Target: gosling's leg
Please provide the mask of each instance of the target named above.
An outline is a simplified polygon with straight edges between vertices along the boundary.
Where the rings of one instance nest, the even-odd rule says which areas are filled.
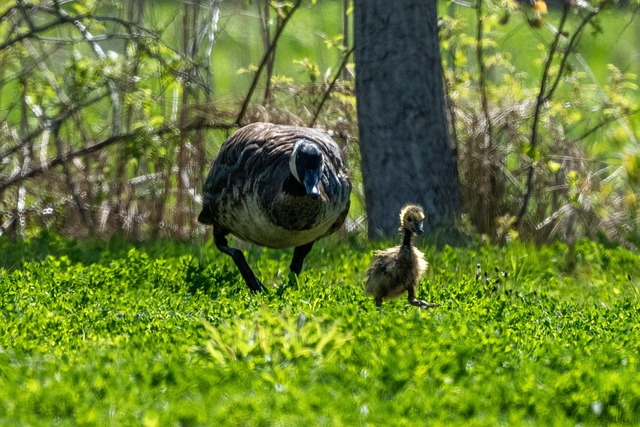
[[[241,274],[245,282],[252,292],[266,291],[266,289],[262,283],[258,279],[253,272],[247,262],[242,252],[237,249],[229,247],[226,237],[227,232],[223,230],[219,232],[214,226],[214,242],[217,248],[222,252],[232,257],[233,260]]]
[[[415,291],[412,287],[408,291],[408,302],[412,305],[417,306],[423,308],[433,308],[438,307],[441,305],[439,304],[435,304],[429,303],[423,300],[417,299],[415,295]]]

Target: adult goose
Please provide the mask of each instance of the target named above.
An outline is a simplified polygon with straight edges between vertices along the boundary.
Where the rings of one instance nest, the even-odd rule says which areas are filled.
[[[400,232],[403,237],[402,245],[375,252],[374,257],[366,274],[365,293],[374,297],[377,309],[381,308],[383,300],[397,297],[404,292],[408,292],[408,302],[413,305],[425,308],[438,307],[440,304],[431,304],[416,298],[418,284],[428,266],[423,253],[413,245],[414,235],[423,233],[423,223],[425,216],[422,207],[409,204],[400,211]]]
[[[351,183],[338,146],[328,134],[317,129],[266,123],[254,123],[239,129],[224,142],[212,163],[203,188],[203,207],[198,219],[200,223],[213,225],[214,243],[220,251],[231,256],[248,287],[255,292],[265,290],[264,286],[252,271],[241,250],[228,246],[227,235],[232,234],[241,239],[254,244],[277,249],[295,247],[290,268],[295,275],[299,275],[305,258],[317,240],[337,231],[343,223],[349,210]]]

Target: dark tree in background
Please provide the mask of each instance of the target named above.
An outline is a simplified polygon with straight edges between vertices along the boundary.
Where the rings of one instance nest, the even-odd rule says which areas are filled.
[[[455,154],[449,144],[444,102],[443,79],[437,29],[437,9],[435,0],[400,0],[392,2],[385,0],[354,0],[354,23],[357,105],[360,137],[361,163],[368,219],[369,237],[396,234],[397,215],[403,205],[410,202],[422,204],[426,212],[425,230],[429,232],[449,224],[459,209],[459,196]]]

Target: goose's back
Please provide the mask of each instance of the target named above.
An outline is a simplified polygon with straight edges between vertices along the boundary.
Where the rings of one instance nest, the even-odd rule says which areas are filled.
[[[311,242],[338,229],[343,223],[348,211],[351,186],[338,146],[326,133],[315,129],[266,123],[254,123],[238,130],[227,139],[212,162],[210,171],[203,187],[204,198],[203,209],[198,219],[201,223],[218,225],[245,240],[265,246],[277,248],[293,247]],[[283,191],[286,181],[290,178],[289,160],[295,143],[303,138],[316,143],[323,153],[325,159],[322,180],[321,196],[316,199],[291,195]]]

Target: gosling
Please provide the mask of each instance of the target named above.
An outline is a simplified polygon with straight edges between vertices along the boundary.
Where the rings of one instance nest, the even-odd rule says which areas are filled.
[[[423,224],[425,216],[422,207],[410,204],[405,206],[400,213],[400,231],[403,236],[402,245],[377,251],[366,274],[365,294],[374,296],[376,308],[380,309],[383,300],[395,298],[408,291],[408,302],[413,305],[424,308],[438,307],[440,304],[431,304],[416,298],[416,292],[418,284],[428,266],[423,253],[416,248],[412,243],[414,236],[423,233]]]

